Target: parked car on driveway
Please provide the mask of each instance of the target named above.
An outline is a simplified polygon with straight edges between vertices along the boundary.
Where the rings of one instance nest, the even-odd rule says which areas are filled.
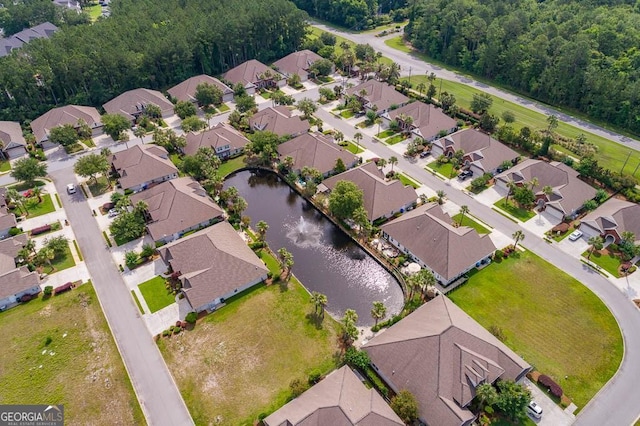
[[[583,232],[579,230],[576,230],[570,234],[569,239],[571,241],[575,241],[581,238],[583,234]]]
[[[462,181],[463,181],[473,176],[473,172],[470,170],[464,170],[458,175],[458,179]]]
[[[77,190],[76,186],[73,184],[68,184],[66,188],[68,194],[75,194]]]
[[[534,401],[531,401],[527,407],[527,413],[536,419],[541,419],[543,413],[543,409]]]
[[[120,214],[119,210],[111,208],[108,212],[108,216],[109,218],[113,218],[119,215]]]

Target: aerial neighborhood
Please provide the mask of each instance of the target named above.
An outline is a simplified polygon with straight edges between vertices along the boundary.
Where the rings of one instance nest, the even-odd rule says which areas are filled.
[[[634,389],[640,370],[634,360],[640,322],[640,192],[636,172],[640,166],[640,142],[581,120],[569,120],[554,109],[579,111],[579,107],[541,96],[550,106],[543,115],[535,104],[433,66],[411,52],[425,51],[445,65],[462,69],[485,54],[489,41],[455,40],[467,46],[456,65],[416,37],[428,24],[424,12],[391,5],[363,20],[329,13],[323,1],[310,8],[303,1],[263,0],[252,6],[235,0],[216,7],[208,2],[143,2],[147,15],[131,0],[77,3],[42,2],[42,17],[19,21],[21,15],[38,16],[27,1],[1,7],[0,92],[0,316],[0,385],[3,404],[39,404],[62,407],[68,424],[138,424],[161,425],[423,425],[436,426],[505,425],[640,424]],[[84,33],[97,50],[90,61],[74,46]],[[307,14],[353,30],[338,34],[329,26],[309,23]],[[472,3],[474,25],[486,28],[494,6],[483,16]],[[617,121],[611,128],[637,134]],[[111,33],[114,46],[102,44]],[[615,414],[604,408],[619,404]]]

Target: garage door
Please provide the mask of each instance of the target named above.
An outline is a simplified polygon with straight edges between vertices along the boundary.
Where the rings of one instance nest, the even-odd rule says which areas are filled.
[[[545,212],[549,214],[551,216],[560,220],[563,220],[564,216],[564,213],[553,206],[547,205]]]

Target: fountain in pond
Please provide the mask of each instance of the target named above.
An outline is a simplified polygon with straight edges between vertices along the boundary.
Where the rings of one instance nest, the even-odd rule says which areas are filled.
[[[301,215],[299,222],[295,225],[291,224],[286,235],[292,242],[301,247],[312,247],[321,245],[322,231],[318,225],[308,222]]]

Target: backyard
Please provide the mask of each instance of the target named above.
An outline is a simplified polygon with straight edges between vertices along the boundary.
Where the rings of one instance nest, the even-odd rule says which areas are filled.
[[[615,373],[622,358],[623,346],[620,331],[614,318],[598,297],[572,277],[530,252],[519,253],[519,258],[510,258],[492,264],[471,276],[466,284],[449,293],[449,297],[466,312],[486,328],[496,326],[503,330],[506,344],[540,372],[553,378],[580,409],[586,404]]]
[[[335,368],[339,349],[337,345],[338,325],[327,314],[321,327],[316,327],[309,295],[303,287],[292,280],[286,289],[279,285],[257,286],[227,302],[225,307],[207,316],[191,331],[160,340],[158,344],[183,396],[196,424],[213,424],[214,420],[221,424],[240,425],[253,425],[259,415],[271,413],[287,402],[291,394],[289,384],[296,378],[306,383],[309,375],[315,372],[326,374]]]
[[[246,164],[244,163],[245,155],[242,155],[225,161],[219,166],[218,172],[220,176],[225,177],[230,174],[242,168],[246,167]]]
[[[531,210],[522,208],[518,206],[511,200],[507,201],[506,197],[499,200],[493,204],[495,207],[524,222],[534,217],[535,213]]]
[[[166,280],[162,276],[157,276],[147,281],[142,283],[138,286],[140,291],[143,296],[146,303],[152,313],[156,312],[170,305],[175,302],[175,297],[172,292],[165,287]]]
[[[104,423],[107,412],[109,424],[146,424],[123,364],[91,284],[87,283],[69,292],[44,300],[39,298],[0,314],[0,366],[0,386],[3,404],[64,404],[65,418],[67,424],[93,424]]]

